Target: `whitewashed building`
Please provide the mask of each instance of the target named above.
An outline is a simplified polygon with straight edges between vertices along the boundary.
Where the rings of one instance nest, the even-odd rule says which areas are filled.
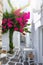
[[[38,62],[43,63],[43,0],[31,0],[31,5],[30,6],[29,9],[27,8],[27,9],[25,9],[24,11],[28,11],[29,10],[31,15],[30,15],[31,16],[29,21],[31,22],[31,35],[27,33],[27,35],[26,35],[26,46],[28,46],[29,47],[30,44],[32,45],[32,48],[34,48],[36,53],[36,58]],[[7,46],[8,49],[7,50],[9,49],[9,38],[8,37],[9,37],[9,34],[8,34],[9,32],[2,36],[2,45],[4,47],[4,46]],[[15,41],[16,40],[16,38],[14,38],[15,34],[13,35],[13,42],[15,42],[16,45],[15,45],[17,47],[18,46],[18,48],[20,48],[20,33],[17,34],[16,32],[16,35],[17,35],[17,41],[18,41],[18,45],[17,45],[17,42]],[[18,8],[20,7],[17,4]],[[6,8],[4,3],[4,7]],[[6,43],[6,40],[8,40]],[[8,35],[6,36],[6,34]],[[6,5],[7,5],[7,2]],[[9,7],[9,4],[8,7]],[[7,8],[9,10],[8,8]],[[32,40],[30,41],[30,40]],[[5,0],[6,1],[6,0]],[[7,37],[7,38],[6,37]],[[32,43],[32,44],[31,44]]]
[[[36,51],[37,59],[38,62],[43,63],[43,0],[36,0],[35,4],[36,2],[36,6],[37,7],[33,8],[32,12],[33,12],[32,25],[32,40],[33,46]]]

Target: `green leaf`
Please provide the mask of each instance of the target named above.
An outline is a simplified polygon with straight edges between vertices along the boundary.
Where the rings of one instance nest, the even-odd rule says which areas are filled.
[[[30,33],[32,32],[28,31],[28,28],[24,28],[24,31]]]
[[[9,14],[7,10],[5,10],[7,11],[3,13],[3,18],[9,18]]]
[[[27,24],[27,26],[30,26],[32,24]]]
[[[28,29],[26,28],[24,28],[24,31],[28,31]]]
[[[28,31],[26,32],[30,33],[32,32]]]

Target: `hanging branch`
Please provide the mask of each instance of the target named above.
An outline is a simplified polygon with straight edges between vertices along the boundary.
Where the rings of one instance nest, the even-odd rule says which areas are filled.
[[[24,9],[30,5],[30,3],[28,3],[28,4],[20,8],[22,11]],[[8,0],[8,3],[12,10],[14,10],[14,9],[10,1],[11,0]]]
[[[14,10],[14,9],[10,1],[11,0],[8,0],[8,3],[12,10]]]
[[[29,2],[28,4],[22,7],[21,6],[21,10],[22,10],[29,6],[30,4]]]

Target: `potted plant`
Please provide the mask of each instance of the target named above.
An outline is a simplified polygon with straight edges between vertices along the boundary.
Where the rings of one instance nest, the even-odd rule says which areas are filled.
[[[25,32],[29,32],[30,34],[30,32],[27,27],[28,26],[30,26],[30,24],[28,24],[28,19],[30,19],[30,12],[21,12],[21,9],[16,9],[18,10],[11,9],[13,10],[9,13],[6,9],[6,12],[3,13],[2,26],[2,32],[3,34],[7,32],[9,29],[9,45],[10,49],[9,52],[12,53],[13,53],[14,46],[13,45],[12,36],[13,38],[13,33],[14,31],[18,31],[23,34],[25,34]],[[9,3],[11,6],[10,2]],[[8,1],[9,1],[10,0],[8,0]]]

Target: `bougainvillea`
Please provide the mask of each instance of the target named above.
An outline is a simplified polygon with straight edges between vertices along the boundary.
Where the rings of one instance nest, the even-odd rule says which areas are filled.
[[[23,32],[31,32],[29,31],[28,30],[27,26],[31,25],[29,24],[28,23],[28,19],[30,19],[30,12],[21,12],[21,9],[14,10],[14,9],[11,4],[10,1],[11,0],[8,0],[8,2],[9,6],[13,9],[12,10],[9,14],[9,11],[8,13],[6,9],[6,12],[3,13],[2,26],[2,33],[6,33],[9,29],[9,41],[10,53],[13,53],[13,51],[12,51],[14,47],[13,44],[12,40],[13,32],[16,31],[20,32],[21,33],[26,34]]]
[[[9,29],[13,28],[14,31],[18,31],[22,33],[26,30],[23,29],[27,26],[28,22],[28,19],[30,19],[30,12],[26,13],[22,12],[24,13],[20,13],[20,11],[18,15],[15,13],[10,14],[12,13],[9,14],[7,11],[5,14],[4,12],[4,16],[2,22],[2,33],[4,33],[8,31]],[[27,31],[25,32],[28,32],[28,28]],[[16,12],[19,10],[15,11]]]

